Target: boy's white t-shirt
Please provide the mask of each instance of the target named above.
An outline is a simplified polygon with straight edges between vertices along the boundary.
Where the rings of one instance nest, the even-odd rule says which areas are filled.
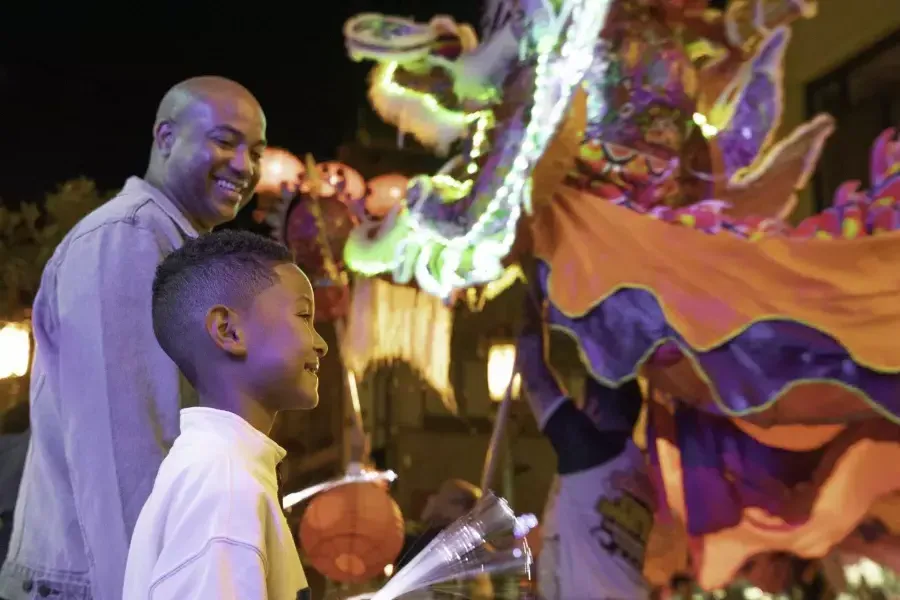
[[[654,495],[647,473],[645,460],[637,446],[630,441],[623,452],[613,460],[583,471],[557,476],[551,491],[544,514],[542,547],[538,567],[539,594],[545,600],[641,600],[649,597],[650,590],[642,574],[645,552],[653,522]]]
[[[181,433],[161,465],[151,494],[141,512],[131,541],[126,570],[123,598],[129,600],[303,600],[309,597],[308,585],[293,538],[279,503],[276,467],[286,452],[272,440],[232,413],[201,407],[181,410]]]

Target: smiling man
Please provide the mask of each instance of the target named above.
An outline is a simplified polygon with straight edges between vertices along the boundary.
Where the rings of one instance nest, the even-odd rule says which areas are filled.
[[[241,85],[220,77],[199,77],[177,84],[162,99],[154,125],[150,163],[144,179],[132,177],[117,196],[84,218],[64,239],[45,268],[32,313],[36,348],[31,377],[31,443],[17,502],[9,554],[0,574],[0,599],[21,600],[38,596],[67,600],[117,600],[121,597],[128,546],[139,513],[149,495],[163,455],[179,432],[179,409],[195,404],[195,393],[156,342],[151,320],[151,289],[155,270],[164,257],[194,237],[232,219],[251,196],[260,174],[260,159],[265,146],[265,117],[255,97]]]

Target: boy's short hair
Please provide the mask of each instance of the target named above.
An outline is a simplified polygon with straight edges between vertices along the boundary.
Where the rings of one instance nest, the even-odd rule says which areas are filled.
[[[156,269],[152,290],[152,317],[154,333],[160,345],[191,383],[195,383],[196,373],[194,353],[199,344],[203,330],[202,324],[209,309],[218,303],[238,310],[250,306],[257,295],[275,283],[277,278],[273,269],[276,265],[293,263],[293,256],[288,248],[272,240],[250,232],[235,230],[223,230],[187,240],[183,246],[170,253]]]

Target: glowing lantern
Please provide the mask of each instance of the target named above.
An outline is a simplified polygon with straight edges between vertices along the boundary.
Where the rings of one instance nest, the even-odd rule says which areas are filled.
[[[279,194],[283,183],[294,183],[306,171],[301,160],[286,150],[275,148],[266,148],[261,161],[261,177],[256,189],[257,193]]]
[[[24,376],[28,370],[31,347],[28,325],[17,323],[9,323],[0,328],[0,379]]]
[[[342,486],[320,494],[311,501],[304,514],[300,528],[301,545],[311,565],[323,575],[334,581],[344,583],[363,583],[385,574],[400,554],[404,540],[404,522],[399,507],[385,490],[373,483],[356,483]]]
[[[365,195],[366,187],[365,180],[359,172],[340,162],[331,161],[318,164],[323,181],[321,193],[324,196],[335,194],[337,198],[345,202],[359,201]]]
[[[514,345],[510,343],[491,344],[488,355],[488,388],[491,401],[498,402],[503,400],[514,374],[516,355],[516,350]],[[518,381],[514,381],[512,393],[514,398]]]
[[[404,200],[409,179],[405,176],[398,174],[386,174],[374,178],[368,182],[368,193],[365,199],[365,210],[374,217],[383,217],[395,206]]]

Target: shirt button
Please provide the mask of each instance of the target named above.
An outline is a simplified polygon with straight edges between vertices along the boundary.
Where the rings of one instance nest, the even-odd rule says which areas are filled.
[[[38,589],[38,594],[42,597],[46,597],[50,596],[54,592],[51,588],[44,584],[41,584]]]
[[[27,593],[32,591],[31,590],[33,589],[34,585],[33,581],[29,580],[27,580],[23,582],[22,587],[23,591]]]

